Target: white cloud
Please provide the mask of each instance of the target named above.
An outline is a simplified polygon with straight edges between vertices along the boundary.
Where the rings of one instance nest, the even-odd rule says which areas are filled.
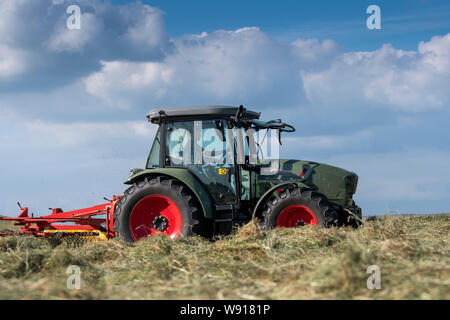
[[[69,16],[66,12],[68,6],[74,4],[74,1],[22,0],[1,0],[0,5],[0,76],[9,80],[8,88],[24,91],[32,91],[42,87],[46,89],[65,85],[98,70],[100,60],[159,61],[172,50],[172,44],[165,27],[162,11],[140,2],[120,5],[113,5],[106,1],[88,0],[75,1],[81,10],[81,29],[69,30],[65,24]],[[26,76],[12,78],[19,73]]]
[[[26,52],[22,50],[18,49],[14,49],[0,43],[0,80],[15,77],[21,74],[26,71],[28,61],[28,57]]]
[[[96,15],[89,13],[82,13],[80,19],[82,21],[82,25],[80,29],[74,29],[72,30],[68,29],[64,22],[62,21],[57,25],[55,30],[47,43],[47,47],[52,51],[57,52],[82,52],[85,46],[92,42],[95,39],[101,36],[100,34],[104,27],[102,22]]]
[[[347,148],[353,145],[360,145],[367,142],[373,135],[370,130],[363,130],[351,134],[345,135],[327,135],[305,136],[299,136],[295,137],[287,136],[282,138],[283,145],[286,149],[297,150],[342,150]]]
[[[18,23],[18,19],[20,11],[20,7],[26,6],[27,2],[26,0],[2,0],[0,3],[0,43],[8,44],[14,40],[17,35],[18,31],[23,29],[23,25]]]
[[[156,97],[160,97],[167,93],[167,88],[172,78],[173,73],[172,70],[162,63],[152,62],[141,63],[131,62],[122,62],[116,61],[108,62],[102,61],[102,71],[90,75],[85,82],[87,92],[101,98],[109,104],[116,107],[125,109],[129,108],[129,103],[122,97],[120,93],[127,92],[128,95],[132,95],[139,96],[144,94]],[[110,92],[114,89],[115,93]],[[141,92],[145,89],[145,93]]]
[[[131,10],[127,7],[122,8],[122,14],[126,16],[125,19],[129,21],[129,26],[123,37],[136,45],[146,47],[157,47],[167,41],[168,35],[164,25],[163,12],[156,8],[146,5],[144,6],[135,7]]]
[[[382,106],[398,110],[415,112],[446,107],[450,100],[448,86],[450,82],[450,67],[449,63],[450,41],[450,33],[442,37],[433,37],[429,42],[420,42],[418,51],[405,51],[396,49],[389,45],[385,45],[376,51],[368,52],[348,52],[336,58],[328,69],[318,71],[302,72],[302,78],[306,94],[310,101],[317,104],[344,107]]]
[[[341,49],[337,43],[332,40],[328,39],[321,42],[316,39],[298,39],[291,43],[294,54],[300,62],[301,60],[302,70],[315,69],[326,66],[341,52]]]
[[[145,138],[151,141],[155,132],[155,126],[152,126],[144,120],[140,121],[95,122],[85,122],[59,123],[37,120],[24,122],[23,126],[28,134],[27,140],[34,146],[40,147],[45,146],[52,146],[52,148],[69,148],[106,143],[110,145],[111,141],[118,140],[123,141],[127,139],[139,138],[140,139]]]
[[[207,103],[243,103],[247,102],[265,104],[281,104],[298,102],[302,95],[300,77],[298,73],[298,66],[302,60],[295,56],[301,51],[300,47],[276,42],[257,28],[248,27],[232,31],[219,30],[210,34],[188,35],[175,40],[175,51],[159,63],[133,63],[118,61],[104,62],[102,70],[89,76],[86,80],[86,90],[112,104],[124,104],[131,105],[138,99],[147,99],[151,105],[160,102],[190,104]]]
[[[422,60],[422,64],[427,66],[431,66],[436,73],[450,75],[450,33],[444,36],[437,36],[433,37],[430,41],[426,42],[420,42],[418,52],[423,56]]]

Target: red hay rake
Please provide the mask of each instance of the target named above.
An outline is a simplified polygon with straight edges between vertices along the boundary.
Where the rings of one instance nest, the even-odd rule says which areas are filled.
[[[27,207],[23,208],[19,205],[21,212],[18,217],[1,217],[0,220],[9,221],[16,221],[15,225],[23,226],[17,231],[4,231],[0,232],[0,236],[7,236],[19,234],[28,234],[38,237],[51,238],[56,237],[61,238],[67,238],[88,241],[108,240],[116,236],[114,229],[114,212],[117,201],[120,201],[121,196],[113,196],[112,200],[105,199],[107,203],[102,204],[82,209],[64,212],[59,208],[51,209],[52,213],[50,215],[38,217],[29,216]],[[105,217],[98,217],[103,215]]]

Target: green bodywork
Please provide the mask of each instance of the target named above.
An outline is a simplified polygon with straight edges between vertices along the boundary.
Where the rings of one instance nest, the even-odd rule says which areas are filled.
[[[355,192],[358,178],[355,173],[339,168],[332,166],[315,162],[290,159],[281,159],[278,161],[274,161],[270,167],[262,167],[259,173],[254,175],[247,171],[242,170],[242,187],[248,190],[247,198],[242,200],[258,200],[268,190],[275,185],[292,180],[299,180],[303,171],[303,183],[298,183],[299,187],[311,188],[323,194],[333,203],[343,206],[350,206],[355,205],[352,197]],[[130,175],[124,184],[132,184],[147,177],[163,175],[177,179],[183,183],[194,193],[202,207],[204,214],[206,218],[214,218],[213,202],[207,189],[192,172],[184,168],[153,168],[151,169],[136,169],[132,170]],[[273,167],[273,175],[269,169]]]
[[[256,178],[256,197],[259,198],[270,188],[282,182],[292,180],[298,180],[303,171],[306,170],[303,176],[304,182],[300,186],[313,189],[321,193],[327,197],[329,201],[339,205],[346,206],[355,205],[352,197],[356,190],[357,181],[358,177],[355,173],[336,167],[325,164],[314,162],[301,160],[287,159],[280,159],[278,163],[274,162],[279,171],[271,175],[266,175],[258,174]]]

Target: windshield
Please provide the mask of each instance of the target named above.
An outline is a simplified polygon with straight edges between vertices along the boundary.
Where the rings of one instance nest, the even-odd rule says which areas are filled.
[[[159,167],[160,149],[160,130],[158,129],[157,133],[150,152],[147,162],[147,168],[155,168]]]
[[[245,132],[245,140],[244,144],[246,159],[248,159],[247,164],[265,165],[263,166],[270,165],[272,160],[278,160],[280,153],[279,154],[280,146],[280,133],[279,129],[246,129]]]
[[[271,160],[275,160],[279,159],[279,148],[282,144],[281,139],[281,132],[294,132],[295,128],[292,126],[282,122],[280,118],[275,120],[266,121],[256,120],[241,120],[241,122],[245,128],[246,141],[249,151],[249,156],[250,164],[260,164],[258,165],[270,164]]]

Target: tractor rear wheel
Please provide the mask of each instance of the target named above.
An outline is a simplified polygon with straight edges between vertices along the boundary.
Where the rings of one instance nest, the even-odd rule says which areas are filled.
[[[117,202],[114,215],[115,223],[115,229],[124,240],[128,242],[135,242],[145,237],[157,234],[163,234],[173,238],[195,235],[202,232],[201,228],[205,228],[206,222],[194,196],[179,180],[169,178],[162,176],[156,177],[149,177],[134,184],[124,192],[124,196]]]
[[[338,215],[324,195],[309,189],[291,188],[273,196],[267,203],[266,207],[263,213],[264,224],[266,228],[271,229],[279,227],[297,227],[305,225],[316,225],[324,227],[338,226]]]

